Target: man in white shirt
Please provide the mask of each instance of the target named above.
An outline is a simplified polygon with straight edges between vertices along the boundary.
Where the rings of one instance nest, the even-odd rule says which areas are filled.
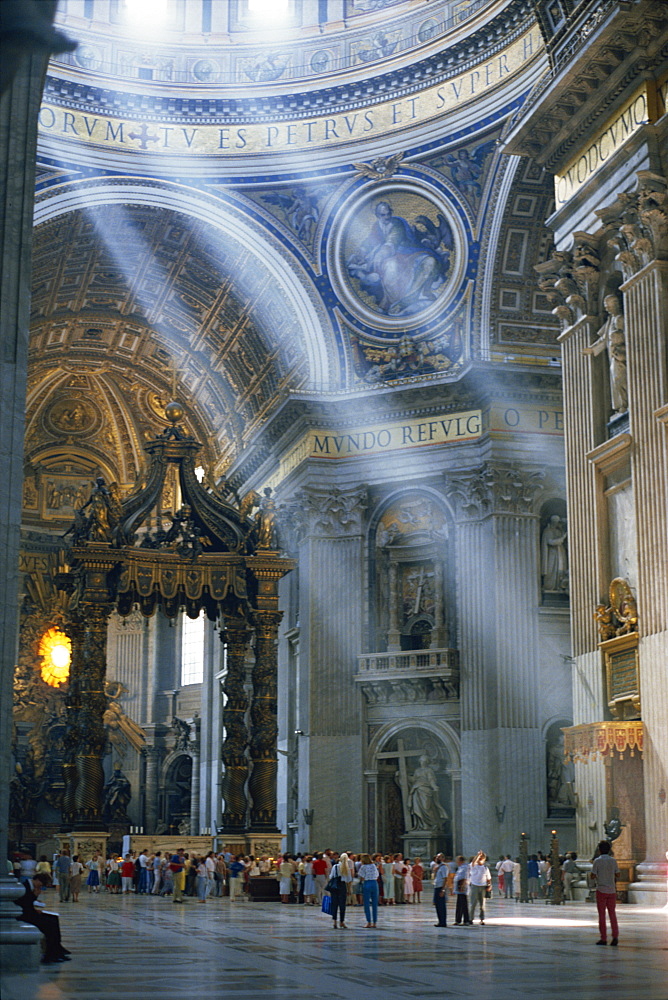
[[[138,894],[146,894],[148,891],[148,858],[145,850],[142,850],[138,859],[138,863],[140,868],[139,879],[137,890]]]
[[[513,886],[514,864],[510,855],[506,855],[500,866],[499,870],[504,873],[504,897],[507,899],[513,899]]]
[[[443,855],[439,853],[435,858],[437,865],[434,872],[434,887],[433,904],[436,910],[438,922],[435,926],[440,927],[447,927],[446,908],[446,884],[449,871]]]

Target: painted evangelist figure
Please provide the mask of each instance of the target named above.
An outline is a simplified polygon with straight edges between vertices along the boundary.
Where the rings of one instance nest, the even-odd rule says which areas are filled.
[[[437,297],[440,288],[445,282],[450,265],[450,255],[454,246],[452,230],[442,214],[437,214],[438,226],[425,215],[417,215],[413,223],[395,214],[389,200],[379,200],[374,209],[375,220],[365,237],[348,257],[346,263],[349,275],[357,281],[360,289],[374,301],[379,311],[388,316],[403,316],[416,314],[430,305]]]

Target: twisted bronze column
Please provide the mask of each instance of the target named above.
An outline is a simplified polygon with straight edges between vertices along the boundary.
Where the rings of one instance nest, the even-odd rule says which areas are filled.
[[[103,719],[107,706],[105,694],[107,622],[112,609],[110,605],[84,601],[80,605],[81,623],[76,633],[81,642],[73,642],[72,675],[75,726],[78,742],[74,762],[76,769],[76,785],[74,791],[74,829],[104,829],[102,810],[104,775],[102,763],[106,747],[106,735]]]
[[[105,828],[102,812],[104,779],[103,764],[107,738],[104,723],[107,701],[105,693],[107,626],[113,607],[108,586],[108,574],[114,563],[106,545],[102,551],[86,553],[88,565],[83,565],[78,572],[74,598],[71,603],[69,632],[72,642],[70,689],[67,710],[66,762],[63,768],[65,783],[63,818],[72,830],[101,830]]]
[[[245,720],[248,703],[245,687],[245,658],[250,633],[246,623],[241,620],[226,619],[224,632],[221,632],[221,639],[227,646],[226,665],[227,672],[223,687],[226,701],[223,711],[223,722],[225,737],[222,749],[222,758],[225,769],[222,784],[222,795],[224,799],[223,825],[226,831],[241,831],[246,827],[247,800],[245,786],[248,775],[248,760],[246,754],[249,736]]]
[[[276,830],[277,796],[277,638],[282,612],[259,610],[254,615],[256,632],[255,663],[252,673],[253,690],[251,712],[250,754],[253,766],[249,782],[249,789],[252,801],[251,808],[251,828],[256,829]]]

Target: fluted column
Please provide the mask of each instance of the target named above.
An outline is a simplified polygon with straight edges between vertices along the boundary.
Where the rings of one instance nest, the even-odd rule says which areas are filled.
[[[364,552],[363,533],[366,492],[364,487],[339,488],[314,484],[297,498],[301,508],[300,579],[300,646],[303,662],[308,665],[308,676],[303,679],[302,696],[309,709],[310,726],[308,770],[301,772],[308,779],[309,804],[314,816],[310,834],[311,845],[330,843],[363,844],[363,816],[360,811],[341,809],[330,790],[339,786],[344,774],[350,802],[363,801],[362,708],[360,693],[350,681],[356,670],[357,657],[362,649],[363,579]]]
[[[192,762],[191,796],[190,809],[190,827],[191,835],[198,836],[200,832],[200,786],[201,782],[200,769],[200,739],[198,733],[198,738],[190,743],[189,748],[191,754]]]
[[[256,635],[255,646],[255,662],[252,673],[252,684],[250,750],[252,769],[249,781],[249,788],[251,799],[251,826],[253,830],[276,831],[277,799],[277,738],[278,734],[277,711],[277,648],[278,628],[283,613],[274,611],[256,611],[254,618]]]
[[[389,652],[400,651],[400,640],[398,606],[397,593],[398,595],[398,567],[396,562],[390,560],[388,573],[389,589],[389,605],[388,612],[389,616],[388,625],[387,647]]]
[[[665,549],[668,536],[668,461],[666,453],[666,418],[668,407],[668,382],[666,346],[668,335],[668,177],[644,170],[638,172],[635,192],[621,196],[600,215],[609,226],[615,225],[616,233],[608,242],[618,250],[616,260],[623,270],[624,324],[626,343],[629,424],[633,445],[631,455],[635,509],[638,573],[639,645],[638,649],[642,716],[645,729],[644,780],[646,851],[647,862],[665,864],[668,811],[665,794],[668,783],[668,682],[666,672],[668,656],[668,568]]]
[[[248,804],[244,787],[248,776],[248,760],[246,753],[249,736],[245,718],[248,707],[248,702],[245,685],[246,667],[246,655],[250,633],[245,622],[226,619],[225,630],[220,633],[221,639],[226,645],[226,673],[223,685],[225,700],[223,711],[223,724],[225,735],[222,750],[224,772],[222,782],[222,795],[224,802],[222,822],[226,832],[240,831],[245,828]]]
[[[145,780],[146,786],[145,809],[145,821],[147,833],[152,834],[156,831],[158,819],[159,764],[159,749],[154,746],[146,746],[144,750],[146,765]]]
[[[666,380],[666,340],[668,336],[666,305],[668,298],[668,261],[654,260],[621,286],[625,294],[627,347],[629,359],[629,413],[631,430],[635,446],[633,450],[633,471],[638,555],[639,653],[642,716],[645,727],[644,775],[647,861],[665,861],[668,808],[664,797],[668,784],[668,682],[666,678],[666,663],[668,659],[668,562],[666,556],[668,533],[668,499],[666,457],[666,428],[657,418],[665,419],[665,409],[668,399]]]
[[[457,590],[461,676],[462,748],[462,833],[464,853],[471,853],[484,843],[488,850],[500,853],[519,824],[539,841],[544,804],[544,755],[538,720],[536,671],[539,661],[536,613],[538,598],[538,520],[533,511],[542,487],[543,474],[502,462],[448,477],[448,493],[457,510]],[[517,784],[517,768],[520,761],[523,775],[521,787]]]

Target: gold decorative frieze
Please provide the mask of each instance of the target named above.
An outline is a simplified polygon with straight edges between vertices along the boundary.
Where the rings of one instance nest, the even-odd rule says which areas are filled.
[[[603,721],[564,728],[564,756],[572,760],[587,763],[590,759],[594,761],[599,757],[613,757],[616,752],[621,760],[627,750],[633,758],[637,752],[642,756],[644,744],[644,725],[642,721],[629,721],[623,722]]]

